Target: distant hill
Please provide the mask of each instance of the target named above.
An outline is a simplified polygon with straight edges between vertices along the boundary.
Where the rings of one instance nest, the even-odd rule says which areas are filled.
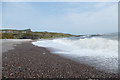
[[[3,39],[42,39],[51,38],[64,37],[71,37],[76,35],[68,34],[61,33],[49,32],[32,32],[31,29],[20,30],[6,29],[2,29],[4,30],[0,30],[0,38]]]

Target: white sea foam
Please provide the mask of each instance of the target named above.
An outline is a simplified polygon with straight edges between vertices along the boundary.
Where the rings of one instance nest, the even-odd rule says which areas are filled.
[[[106,70],[110,72],[117,72],[118,68],[118,42],[117,40],[113,40],[102,38],[91,38],[79,39],[71,40],[73,39],[69,39],[63,38],[65,39],[61,39],[45,40],[41,41],[33,42],[33,44],[38,46],[54,48],[58,50],[52,51],[56,54],[63,55],[69,58],[71,58],[75,60],[84,62],[85,63],[90,64],[95,67],[98,68]],[[84,60],[81,59],[84,57]]]

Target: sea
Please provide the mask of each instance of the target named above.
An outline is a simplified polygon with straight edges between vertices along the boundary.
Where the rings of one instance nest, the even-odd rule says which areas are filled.
[[[40,47],[44,47],[49,49],[53,54],[57,54],[64,57],[75,61],[80,63],[88,65],[100,70],[105,71],[109,73],[118,73],[118,33],[111,33],[109,34],[103,34],[94,36],[92,35],[86,35],[78,37],[61,38],[53,39],[43,40],[39,40],[35,42],[32,43],[32,44]]]

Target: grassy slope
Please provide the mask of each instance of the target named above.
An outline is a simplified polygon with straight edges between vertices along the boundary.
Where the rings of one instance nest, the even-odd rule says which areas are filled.
[[[75,35],[61,33],[45,32],[29,32],[27,33],[0,33],[0,38],[5,39],[39,39],[44,38],[42,39],[50,38],[63,37],[70,37]],[[2,36],[1,37],[1,35],[2,35]]]

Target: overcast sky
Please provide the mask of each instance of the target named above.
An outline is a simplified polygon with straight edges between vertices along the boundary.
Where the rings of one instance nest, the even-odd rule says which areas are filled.
[[[117,32],[118,28],[118,10],[117,1],[116,3],[110,2],[5,2],[3,3],[2,4],[2,11],[3,15],[2,22],[2,28],[9,29],[7,28],[14,29],[25,29],[29,28],[33,30],[34,31],[42,31],[59,32],[77,34],[89,34],[108,33]]]

